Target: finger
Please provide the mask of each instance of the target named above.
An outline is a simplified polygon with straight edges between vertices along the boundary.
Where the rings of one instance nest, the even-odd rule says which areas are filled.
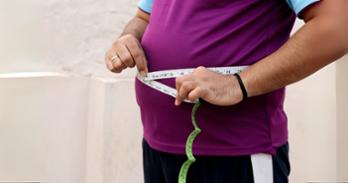
[[[126,45],[125,45],[126,47],[129,51],[133,59],[138,70],[141,75],[146,75],[146,74],[148,71],[147,65],[147,61],[143,50],[139,44],[137,42],[133,41],[134,42],[130,42]]]
[[[202,88],[198,87],[197,87],[194,89],[189,93],[187,98],[189,98],[187,99],[193,102],[200,98],[205,99],[205,93],[206,93]]]
[[[135,62],[132,57],[130,53],[124,44],[119,44],[116,46],[117,52],[119,56],[120,61],[127,67],[131,68],[135,66]]]
[[[196,86],[195,82],[191,81],[187,81],[183,83],[182,84],[178,90],[176,100],[176,105],[180,105],[186,98],[187,100],[188,95]]]
[[[110,59],[110,57],[111,53],[110,55],[111,50],[109,50],[105,55],[105,63],[107,67],[108,70],[113,71],[114,68],[113,67],[112,63]]]
[[[193,71],[194,74],[206,71],[208,69],[203,66],[198,66],[200,67],[195,68]]]
[[[123,70],[127,68],[127,66],[120,60],[122,59],[117,58],[113,61],[112,62],[113,68],[113,72],[118,73],[122,72]]]
[[[182,102],[183,100],[180,98],[179,97],[177,94],[175,101],[175,106],[179,106]]]
[[[195,87],[195,83],[191,81],[188,81],[183,83],[178,91],[178,96],[181,98],[186,99],[190,91],[191,92]]]
[[[119,58],[112,58],[116,56],[116,55],[118,56],[113,49],[112,49],[108,51],[105,57],[105,61],[108,69],[111,71],[116,73],[120,73],[123,69],[127,68],[124,64],[120,63]]]
[[[176,88],[177,92],[176,101],[175,99],[175,104],[176,106],[180,105],[183,100],[183,98],[182,100],[178,94],[182,84],[184,81],[188,80],[188,75],[184,75],[186,76],[177,77],[175,81]]]
[[[183,76],[177,77],[175,80],[176,89],[178,92],[183,82],[188,81],[190,81],[191,80],[190,75],[185,75]]]

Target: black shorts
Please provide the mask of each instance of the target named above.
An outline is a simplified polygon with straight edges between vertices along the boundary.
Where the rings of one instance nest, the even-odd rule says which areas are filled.
[[[189,172],[188,171],[187,183],[253,183],[253,176],[251,160],[250,156],[196,156],[197,161],[191,165]],[[185,155],[180,155],[165,153],[152,149],[144,139],[143,142],[143,163],[145,183],[178,183],[178,177],[181,166],[187,158]],[[288,144],[286,144],[277,149],[277,154],[273,158],[273,171],[274,183],[288,183],[288,178],[290,171],[289,157],[288,155],[289,149]]]

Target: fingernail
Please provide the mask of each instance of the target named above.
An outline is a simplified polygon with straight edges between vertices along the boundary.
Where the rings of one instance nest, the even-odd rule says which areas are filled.
[[[175,106],[178,106],[179,105],[179,101],[177,100],[175,100]]]

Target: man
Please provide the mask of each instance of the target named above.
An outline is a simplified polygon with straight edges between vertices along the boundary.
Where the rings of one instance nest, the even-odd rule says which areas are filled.
[[[127,25],[120,37],[106,54],[106,65],[110,71],[118,73],[127,68],[137,67],[140,74],[145,75],[149,72],[172,69],[196,68],[192,74],[176,78],[176,80],[160,80],[165,84],[176,88],[178,93],[175,100],[147,86],[136,80],[136,97],[141,110],[141,117],[144,128],[143,150],[145,183],[177,183],[181,164],[185,161],[185,141],[192,128],[190,112],[193,105],[182,101],[186,99],[193,101],[199,98],[204,101],[197,114],[197,120],[203,131],[197,138],[193,148],[194,154],[198,156],[197,162],[191,168],[188,174],[188,183],[247,183],[254,182],[250,155],[258,153],[272,153],[273,165],[273,180],[277,183],[288,182],[289,171],[287,120],[283,107],[285,92],[284,87],[306,77],[346,54],[348,49],[348,1],[344,0],[214,0],[154,0],[140,0],[138,13]],[[248,65],[250,66],[236,76],[227,76],[211,71],[206,67],[239,66]],[[293,36],[289,37],[296,15],[307,23]]]

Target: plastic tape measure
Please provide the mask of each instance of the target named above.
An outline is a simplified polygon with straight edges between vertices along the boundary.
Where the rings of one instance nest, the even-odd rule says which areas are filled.
[[[157,71],[149,73],[148,73],[146,77],[141,76],[139,73],[136,77],[143,83],[154,89],[173,97],[176,98],[177,93],[176,89],[173,88],[156,81],[155,80],[161,79],[165,79],[174,78],[190,74],[192,73],[194,69],[179,69],[175,70],[169,70]],[[228,75],[232,75],[236,73],[240,72],[246,68],[248,66],[235,66],[233,67],[214,67],[208,68],[208,69],[221,74]],[[195,103],[198,101],[192,102],[188,100],[185,100],[185,102],[191,103]]]

